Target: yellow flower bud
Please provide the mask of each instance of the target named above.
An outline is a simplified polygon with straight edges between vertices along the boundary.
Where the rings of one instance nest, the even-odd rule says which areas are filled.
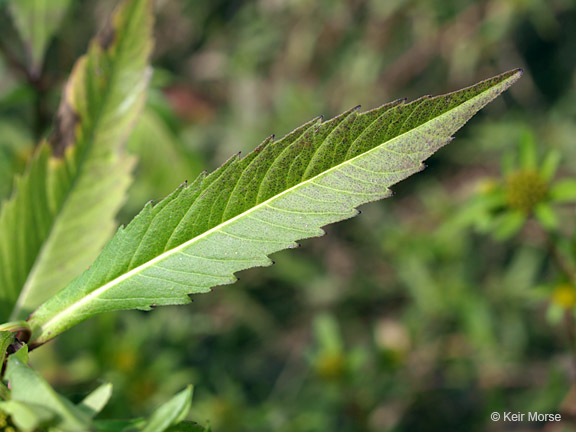
[[[316,372],[320,378],[329,381],[337,381],[346,373],[346,360],[343,354],[335,352],[331,353],[321,353],[316,360],[315,365]]]
[[[566,283],[564,283],[557,286],[554,291],[552,295],[552,301],[557,304],[567,309],[572,308],[576,303],[576,291],[573,285]]]

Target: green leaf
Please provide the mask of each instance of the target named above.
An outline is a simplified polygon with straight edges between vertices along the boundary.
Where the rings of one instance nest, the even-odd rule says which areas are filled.
[[[3,365],[6,357],[7,350],[14,340],[15,337],[13,332],[8,331],[0,331],[0,365]],[[9,391],[3,382],[0,381],[0,398],[6,401],[9,397]]]
[[[316,336],[323,350],[324,350],[330,353],[341,353],[343,349],[338,323],[334,318],[334,317],[328,314],[321,314],[314,319],[314,328]]]
[[[322,226],[355,216],[359,205],[389,196],[389,186],[421,170],[423,161],[452,139],[452,135],[479,110],[515,82],[522,73],[516,69],[466,89],[439,97],[425,97],[410,103],[400,100],[362,114],[355,108],[329,121],[315,120],[302,126],[278,141],[269,138],[242,160],[236,155],[210,175],[202,175],[190,185],[181,187],[157,205],[147,204],[139,215],[125,228],[120,228],[91,268],[39,308],[30,318],[34,344],[41,344],[70,327],[94,315],[108,311],[133,308],[147,310],[152,306],[189,303],[189,294],[207,292],[211,287],[235,282],[234,273],[251,267],[271,265],[268,255],[280,250],[297,246],[296,240],[323,235]]]
[[[540,173],[545,181],[552,181],[557,171],[559,165],[561,161],[562,157],[560,152],[556,150],[550,150],[545,156],[540,169]]]
[[[151,50],[152,6],[150,0],[127,0],[117,9],[112,25],[92,41],[87,55],[78,60],[66,86],[60,107],[56,132],[51,142],[41,144],[23,177],[18,180],[14,195],[3,205],[0,216],[0,319],[6,320],[11,311],[11,320],[27,317],[30,312],[88,267],[115,229],[114,216],[124,200],[125,192],[129,185],[133,159],[124,152],[124,143],[142,107],[149,78],[148,58]]]
[[[78,404],[78,408],[83,411],[92,418],[93,417],[102,411],[102,410],[108,402],[112,394],[112,383],[107,383],[103,384],[83,399],[83,401]]]
[[[127,149],[138,156],[139,160],[134,183],[130,190],[130,195],[126,206],[133,209],[133,214],[140,210],[142,202],[148,200],[150,196],[164,196],[170,192],[186,178],[190,175],[191,170],[197,173],[202,170],[200,165],[195,166],[188,162],[188,156],[183,149],[183,145],[168,127],[165,121],[158,112],[147,106],[143,112],[127,144]]]
[[[210,432],[210,427],[206,428],[194,422],[187,421],[183,421],[167,429],[166,428],[166,432]]]
[[[9,9],[13,17],[15,25],[24,43],[26,50],[29,70],[32,76],[37,76],[41,68],[47,46],[59,25],[70,4],[70,0],[11,0],[9,3]]]
[[[53,413],[55,417],[54,424],[59,430],[73,432],[90,429],[91,420],[89,416],[65,398],[57,393],[38,373],[27,366],[27,349],[26,346],[8,358],[7,367],[5,376],[9,382],[11,391],[11,400],[27,406],[33,408],[36,413],[36,406],[40,412],[49,412]]]
[[[524,224],[526,220],[526,215],[520,210],[513,210],[505,213],[498,219],[495,225],[493,233],[495,238],[502,241],[506,240],[518,233]]]
[[[568,203],[576,201],[576,179],[565,178],[567,179],[561,179],[552,184],[549,194],[552,201],[558,203]]]
[[[102,432],[132,432],[141,429],[146,423],[145,419],[139,418],[138,419],[122,420],[95,420],[94,425],[97,431]]]
[[[539,223],[545,228],[553,231],[557,229],[559,225],[559,221],[557,216],[552,207],[547,203],[539,203],[534,210],[534,214]]]
[[[6,356],[6,352],[8,348],[14,340],[14,335],[12,332],[6,331],[0,331],[0,365],[3,365]]]
[[[0,200],[4,200],[12,190],[13,182],[16,173],[20,173],[25,170],[26,162],[34,147],[34,144],[29,132],[23,123],[12,118],[9,120],[0,121]]]
[[[13,422],[21,431],[35,431],[42,425],[48,424],[55,418],[56,414],[52,411],[38,405],[25,403],[13,400],[2,402],[0,402],[0,410],[10,415]]]
[[[142,430],[144,432],[162,432],[170,427],[175,425],[183,420],[189,412],[192,399],[192,386],[188,386],[186,389],[179,393],[170,400],[158,408],[152,415]]]
[[[520,140],[519,145],[520,166],[525,170],[535,170],[537,166],[537,149],[535,140],[534,135],[531,130],[527,129],[524,132]]]

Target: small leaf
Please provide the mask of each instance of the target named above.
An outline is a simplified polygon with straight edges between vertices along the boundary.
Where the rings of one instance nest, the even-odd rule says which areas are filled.
[[[559,222],[558,218],[553,209],[549,204],[545,203],[541,203],[536,206],[534,210],[534,214],[536,218],[541,225],[548,230],[555,230],[559,227]]]
[[[506,240],[518,233],[522,227],[526,220],[526,214],[520,210],[515,210],[513,211],[509,211],[503,215],[497,222],[496,227],[494,231],[494,236],[499,240]]]
[[[0,367],[4,364],[5,358],[9,347],[15,339],[14,333],[7,331],[0,331]],[[9,399],[9,390],[4,383],[0,381],[0,397],[4,400]]]
[[[555,182],[554,182],[550,189],[549,194],[551,200],[557,203],[561,203],[576,202],[576,179],[561,179]]]
[[[561,153],[555,150],[550,150],[546,155],[542,163],[540,171],[543,178],[548,182],[552,181],[556,173],[561,160]]]
[[[537,152],[536,145],[533,133],[529,130],[525,130],[519,144],[520,162],[520,166],[525,170],[535,170],[537,165]]]
[[[169,401],[165,403],[154,412],[142,430],[142,432],[162,432],[182,421],[187,415],[190,409],[192,398],[192,386],[188,386],[187,388],[175,396]]]
[[[6,331],[1,331],[0,334],[0,365],[3,365],[6,356],[6,352],[11,343],[14,341],[14,335],[12,332]]]
[[[185,304],[190,301],[189,294],[207,292],[213,286],[232,283],[236,280],[234,273],[251,267],[271,265],[268,255],[283,249],[296,247],[296,240],[323,235],[322,226],[355,216],[359,205],[390,196],[390,186],[421,170],[423,161],[452,139],[452,135],[478,111],[514,83],[522,73],[516,69],[454,93],[436,97],[425,97],[410,103],[400,100],[364,113],[352,109],[328,121],[315,120],[298,128],[279,141],[269,138],[243,159],[235,156],[210,175],[202,175],[189,185],[183,186],[154,206],[149,203],[127,227],[120,228],[91,268],[41,306],[30,318],[33,345],[41,344],[77,323],[102,312],[133,308],[147,310],[153,305]]]
[[[55,416],[54,426],[63,431],[75,432],[85,430],[89,430],[91,422],[89,416],[65,398],[57,393],[38,373],[26,365],[27,355],[28,348],[24,347],[8,358],[7,366],[5,375],[10,384],[11,394],[11,400],[30,407],[38,407],[44,412],[52,412]]]
[[[40,426],[48,424],[55,419],[56,415],[54,412],[42,406],[12,400],[0,402],[0,410],[11,416],[12,421],[20,430],[25,432],[37,430]]]
[[[125,0],[116,11],[112,25],[93,40],[86,56],[78,60],[66,86],[60,107],[56,133],[51,140],[40,145],[25,174],[18,179],[14,194],[3,206],[0,212],[0,320],[27,318],[30,312],[88,267],[115,229],[114,217],[122,203],[131,179],[130,174],[134,160],[125,153],[124,144],[142,107],[150,74],[148,60],[152,45],[152,5],[150,0]]]
[[[83,401],[78,404],[78,408],[85,412],[89,416],[92,418],[99,413],[100,413],[105,406],[108,402],[112,394],[112,383],[107,383],[103,384],[87,396],[85,397]]]
[[[507,177],[516,171],[516,158],[514,153],[510,152],[506,153],[505,153],[501,159],[501,170],[505,178],[506,177]]]
[[[27,52],[29,71],[32,76],[38,76],[40,71],[48,44],[58,27],[70,4],[70,0],[10,0],[8,4],[16,26],[24,43]]]
[[[314,321],[314,329],[318,340],[323,350],[332,353],[341,353],[343,350],[342,342],[338,323],[333,316],[326,314],[320,314]]]

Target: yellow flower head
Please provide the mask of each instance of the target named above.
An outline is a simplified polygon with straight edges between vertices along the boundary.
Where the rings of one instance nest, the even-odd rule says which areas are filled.
[[[509,176],[506,182],[506,196],[508,205],[512,208],[520,210],[527,214],[531,213],[536,206],[546,198],[548,191],[548,184],[537,171],[529,170],[522,170],[515,172]]]
[[[345,374],[346,368],[346,358],[340,353],[323,353],[317,358],[315,366],[316,372],[322,379],[329,381],[335,381],[341,378]]]
[[[572,308],[576,303],[576,291],[574,286],[568,283],[564,283],[557,286],[554,291],[552,295],[552,301],[557,304],[567,309]]]

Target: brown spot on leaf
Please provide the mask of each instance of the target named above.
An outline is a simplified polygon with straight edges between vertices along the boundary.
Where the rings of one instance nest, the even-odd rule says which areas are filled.
[[[116,32],[112,24],[108,23],[98,34],[96,38],[104,50],[108,50],[115,40],[116,36]]]
[[[50,143],[53,149],[54,156],[58,157],[62,157],[66,149],[71,146],[74,145],[76,136],[76,125],[79,121],[79,117],[73,109],[67,102],[65,98],[60,105],[56,121],[57,125],[55,131],[50,139]]]

